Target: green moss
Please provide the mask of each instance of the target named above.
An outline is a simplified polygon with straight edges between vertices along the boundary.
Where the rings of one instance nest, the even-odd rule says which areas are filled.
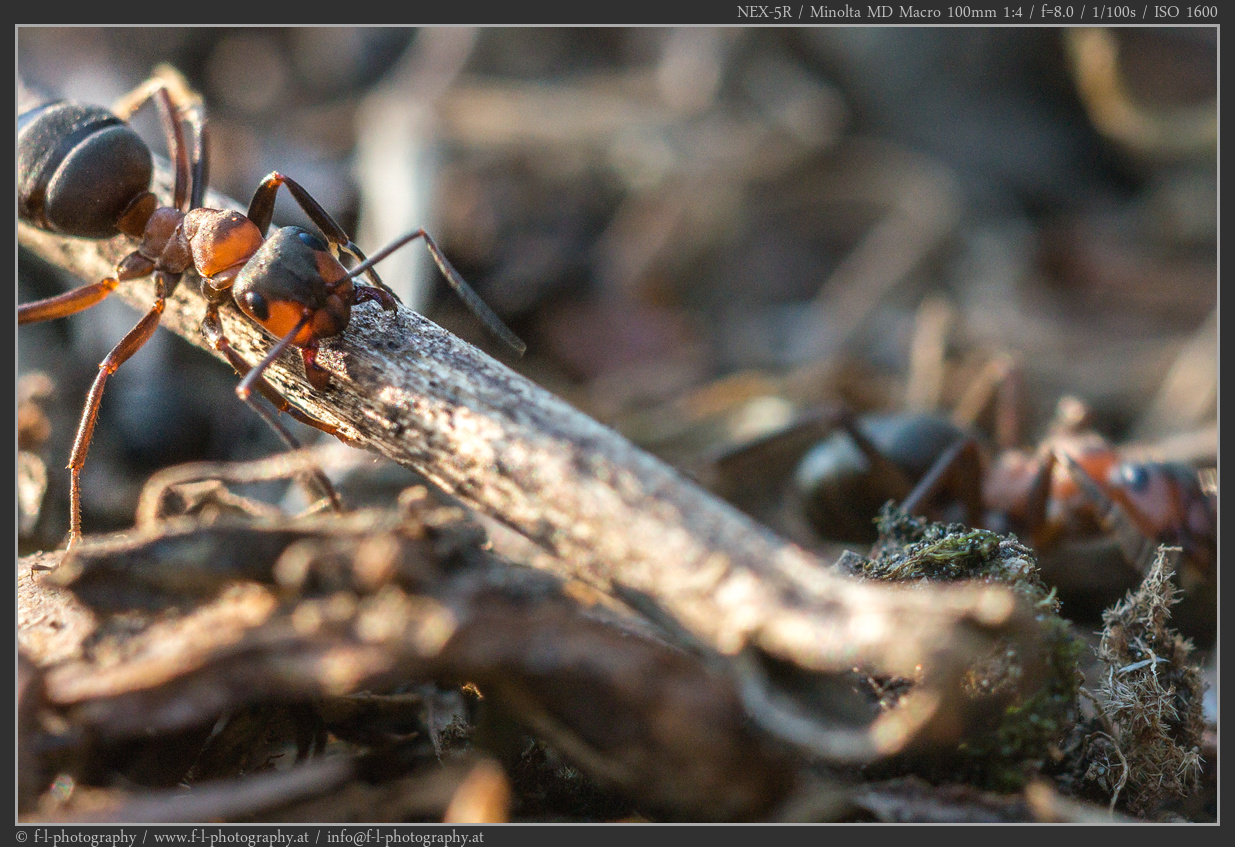
[[[1003,536],[990,531],[970,528],[960,524],[944,525],[913,517],[889,504],[882,509],[876,523],[880,535],[871,556],[860,569],[869,578],[899,581],[922,579],[941,581],[980,580],[1008,585],[1037,604],[1047,602],[1053,612],[1058,612],[1058,605],[1039,577],[1034,553],[1012,536]]]
[[[990,720],[972,733],[959,747],[958,776],[996,790],[1016,790],[1038,773],[1075,719],[1077,697],[1082,678],[1077,665],[1086,647],[1059,615],[1060,603],[1039,578],[1035,554],[1014,537],[955,524],[945,525],[914,518],[888,504],[878,518],[879,539],[869,559],[850,560],[850,569],[869,578],[894,581],[932,580],[937,581],[976,580],[1006,585],[1033,604],[1041,630],[1041,651],[1025,658],[1013,643],[1005,643],[967,671],[966,690],[971,697],[990,701]],[[1030,678],[1038,683],[1027,689],[1023,683]]]
[[[1039,772],[1076,718],[1076,699],[1082,679],[1077,666],[1086,646],[1071,633],[1069,625],[1058,617],[1050,616],[1042,620],[1048,667],[1041,685],[1032,691],[1020,694],[1004,707],[1002,718],[993,729],[977,735],[962,745],[962,750],[973,758],[979,778],[988,787],[1000,790],[1017,790]],[[1018,665],[1014,657],[1006,670],[1010,672]]]

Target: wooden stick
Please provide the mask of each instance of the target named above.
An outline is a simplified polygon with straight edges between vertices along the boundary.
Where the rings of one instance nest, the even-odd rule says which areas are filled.
[[[753,647],[814,671],[845,672],[859,664],[882,673],[918,676],[922,665],[957,668],[997,632],[1027,621],[1009,592],[999,587],[935,587],[914,589],[864,583],[840,575],[815,556],[782,539],[623,438],[474,347],[404,307],[390,313],[368,303],[355,309],[346,332],[324,343],[318,361],[331,372],[331,386],[323,392],[312,389],[295,354],[281,355],[265,375],[298,408],[318,419],[337,424],[348,439],[420,473],[451,494],[535,542],[566,574],[628,597],[643,597],[691,637],[728,656]],[[20,224],[20,245],[88,281],[104,277],[131,247],[122,239],[101,242],[57,236]],[[206,307],[191,271],[167,304],[162,325],[198,346],[209,350],[198,328]],[[226,333],[245,361],[259,362],[275,341],[229,304],[221,310]],[[141,279],[121,286],[115,295],[144,311],[153,300],[153,284]],[[165,202],[171,189],[166,166],[159,164],[155,190]],[[207,206],[241,208],[234,200],[211,194]]]

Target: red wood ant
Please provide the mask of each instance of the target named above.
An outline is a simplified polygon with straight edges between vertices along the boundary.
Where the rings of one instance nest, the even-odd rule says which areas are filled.
[[[1077,399],[1063,398],[1047,437],[1033,451],[1008,446],[1006,433],[991,452],[972,428],[933,414],[837,415],[840,430],[807,452],[797,469],[796,482],[808,520],[819,535],[839,541],[874,541],[873,519],[884,502],[897,500],[905,511],[1021,536],[1037,550],[1046,576],[1061,587],[1069,580],[1082,590],[1090,574],[1068,575],[1074,554],[1084,547],[1086,555],[1118,558],[1125,578],[1144,571],[1159,543],[1182,547],[1180,582],[1185,590],[1207,598],[1216,584],[1217,542],[1216,496],[1203,488],[1196,469],[1184,463],[1152,461],[1111,444],[1089,427],[1088,413]]]
[[[242,377],[236,391],[292,446],[296,441],[250,394],[254,390],[296,421],[342,438],[338,428],[295,409],[261,374],[289,345],[300,349],[308,381],[320,391],[329,385],[328,372],[315,361],[320,342],[345,330],[353,305],[375,300],[384,310],[395,310],[399,301],[372,269],[375,263],[403,245],[421,238],[452,288],[487,327],[521,355],[526,347],[463,281],[427,232],[420,228],[396,240],[369,260],[318,202],[295,181],[275,171],[257,187],[246,214],[202,207],[205,190],[205,121],[200,99],[178,72],[164,65],[146,82],[118,101],[112,109],[61,101],[43,103],[18,118],[18,210],[21,219],[47,231],[93,239],[126,235],[137,247],[118,263],[115,275],[55,297],[18,306],[18,323],[22,324],[70,316],[99,303],[124,282],[154,274],[156,302],[101,363],[86,402],[68,466],[71,473],[69,547],[81,538],[80,476],[95,427],[107,378],[150,339],[171,296],[186,270],[198,273],[207,305],[201,331]],[[151,150],[125,120],[149,100],[157,104],[175,174],[172,206],[161,206],[150,189],[154,164]],[[259,364],[251,367],[230,345],[219,318],[219,308],[229,300],[279,341]],[[285,186],[321,234],[294,227],[279,228],[267,238],[279,187]],[[361,263],[349,270],[339,261],[342,253]],[[363,272],[373,285],[356,284],[353,279]]]

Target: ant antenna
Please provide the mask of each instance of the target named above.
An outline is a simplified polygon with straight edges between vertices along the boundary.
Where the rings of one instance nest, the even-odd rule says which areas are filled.
[[[526,352],[526,344],[515,335],[463,279],[444,256],[432,238],[424,229],[420,228],[400,237],[348,272],[348,278],[353,278],[366,271],[404,245],[422,237],[437,266],[455,292],[469,309],[490,331],[521,356]]]

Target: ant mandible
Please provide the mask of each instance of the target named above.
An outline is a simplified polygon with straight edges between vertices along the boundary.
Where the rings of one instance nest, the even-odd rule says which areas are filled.
[[[254,390],[295,420],[345,440],[338,428],[295,409],[261,374],[289,345],[299,348],[310,385],[321,391],[329,385],[328,371],[315,361],[321,340],[343,333],[354,305],[374,300],[387,311],[396,310],[399,301],[373,270],[373,265],[407,243],[422,238],[445,279],[479,319],[520,355],[526,347],[460,277],[424,228],[401,236],[369,260],[327,212],[300,184],[275,171],[260,182],[246,213],[202,207],[205,190],[205,120],[200,98],[176,70],[160,65],[149,79],[108,109],[63,101],[44,102],[18,117],[18,217],[46,231],[97,240],[123,234],[137,246],[117,264],[115,275],[57,296],[18,306],[19,325],[69,316],[100,303],[123,282],[154,275],[156,302],[103,360],[89,391],[70,458],[70,549],[81,537],[81,476],[108,377],[149,340],[185,271],[196,270],[207,305],[201,332],[242,377],[236,392],[292,445],[296,442],[250,395]],[[149,147],[125,121],[149,100],[157,105],[175,175],[172,206],[161,206],[152,191],[153,158]],[[219,308],[230,300],[278,341],[259,364],[251,367],[230,345],[219,318]],[[267,238],[279,187],[286,188],[321,234],[295,227],[279,228]],[[361,264],[349,270],[339,260],[342,252]],[[373,285],[353,283],[362,272]]]

